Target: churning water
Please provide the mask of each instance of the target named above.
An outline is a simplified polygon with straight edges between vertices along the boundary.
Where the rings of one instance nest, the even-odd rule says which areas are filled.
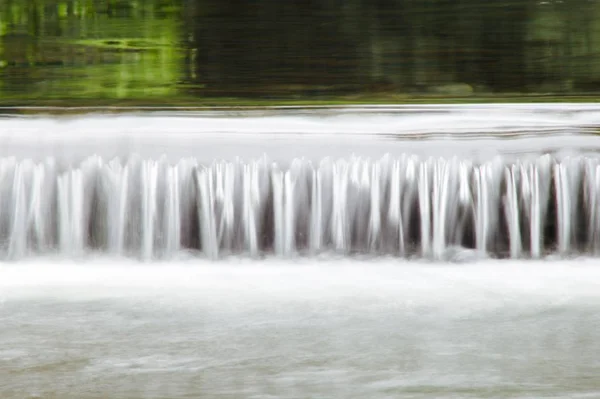
[[[116,260],[89,260],[85,264],[47,259],[33,263],[18,263],[0,267],[0,320],[0,393],[2,398],[59,398],[63,399],[114,398],[400,398],[597,398],[600,394],[600,270],[594,260],[560,261],[488,261],[461,265],[429,264],[381,259],[368,261],[300,259],[292,264],[285,260],[209,262],[199,260],[149,265]]]
[[[600,270],[595,259],[600,251],[600,138],[596,137],[600,108],[594,105],[523,105],[277,110],[189,113],[179,112],[59,118],[11,117],[0,119],[0,264],[0,398],[322,398],[432,398],[571,398],[600,396],[600,293]]]

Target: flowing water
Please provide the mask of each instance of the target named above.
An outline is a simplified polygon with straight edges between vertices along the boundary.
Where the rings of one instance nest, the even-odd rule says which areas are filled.
[[[253,257],[271,253],[286,257],[300,253],[317,254],[329,250],[344,253],[360,252],[373,254],[414,255],[443,259],[450,248],[458,246],[474,249],[482,255],[538,258],[547,253],[600,252],[600,157],[594,154],[558,158],[547,154],[527,160],[507,161],[500,156],[477,164],[468,159],[433,157],[423,159],[403,153],[396,158],[389,156],[373,161],[361,158],[335,160],[325,159],[316,165],[305,159],[295,159],[285,167],[267,160],[219,162],[204,166],[192,158],[171,164],[164,157],[157,160],[133,157],[124,163],[117,159],[106,161],[96,155],[72,166],[60,167],[54,157],[42,162],[9,158],[0,160],[0,200],[4,208],[0,213],[0,247],[7,258],[17,259],[34,252],[56,251],[65,255],[79,254],[92,249],[117,255],[132,254],[147,259],[172,256],[182,249],[195,249],[204,257],[216,258],[223,254],[247,254]]]
[[[0,314],[0,396],[4,398],[167,398],[200,397],[246,398],[399,397],[415,398],[514,397],[598,397],[600,393],[600,317],[600,270],[595,259],[600,251],[600,140],[596,135],[600,109],[594,105],[451,106],[184,112],[175,111],[109,116],[95,113],[81,117],[6,117],[0,120]]]

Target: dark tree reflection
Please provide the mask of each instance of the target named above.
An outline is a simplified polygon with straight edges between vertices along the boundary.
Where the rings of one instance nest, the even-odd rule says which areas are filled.
[[[293,97],[363,93],[423,94],[447,96],[492,95],[498,93],[592,93],[600,90],[600,0],[179,0],[0,0],[0,96],[100,97],[115,98],[175,97],[185,94],[206,96]]]
[[[205,85],[205,93],[236,93],[301,89],[310,90],[389,90],[403,92],[436,92],[445,93],[474,91],[503,92],[569,91],[579,84],[599,80],[593,37],[598,35],[598,26],[590,16],[599,13],[597,2],[589,0],[539,1],[535,0],[408,0],[338,1],[332,0],[288,1],[196,0],[194,11],[197,82]],[[564,32],[559,38],[555,36],[558,31]]]

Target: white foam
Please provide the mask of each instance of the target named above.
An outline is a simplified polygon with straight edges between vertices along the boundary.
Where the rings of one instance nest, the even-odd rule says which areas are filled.
[[[193,261],[147,264],[121,260],[96,259],[82,262],[63,260],[43,260],[0,265],[0,298],[7,300],[55,298],[60,300],[121,299],[144,299],[186,303],[190,302],[218,308],[223,306],[248,307],[298,302],[313,303],[346,302],[360,307],[370,303],[379,306],[397,306],[413,309],[423,307],[469,311],[500,308],[508,306],[555,306],[600,304],[600,270],[594,260],[532,261],[488,261],[460,265],[439,263],[413,262],[382,259],[368,261],[352,260],[310,260],[285,261],[274,259],[259,261],[236,259],[221,262]]]

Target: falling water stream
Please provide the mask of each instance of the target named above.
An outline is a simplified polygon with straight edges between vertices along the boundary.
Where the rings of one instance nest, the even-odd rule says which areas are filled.
[[[170,163],[164,157],[156,160],[133,157],[125,161],[114,159],[106,161],[96,155],[74,165],[61,166],[53,157],[41,162],[11,158],[0,158],[0,253],[7,259],[19,259],[27,255],[54,252],[68,256],[95,250],[121,256],[130,255],[146,259],[171,257],[181,250],[194,250],[208,258],[238,254],[254,257],[271,253],[285,257],[326,252],[380,254],[445,259],[449,249],[457,247],[471,248],[482,255],[516,258],[539,258],[550,253],[596,255],[600,249],[600,156],[592,153],[560,158],[548,154],[511,161],[499,156],[482,163],[460,158],[423,157],[402,154],[374,160],[362,158],[324,159],[317,163],[295,158],[286,167],[267,160],[220,162],[202,165],[192,158]]]

